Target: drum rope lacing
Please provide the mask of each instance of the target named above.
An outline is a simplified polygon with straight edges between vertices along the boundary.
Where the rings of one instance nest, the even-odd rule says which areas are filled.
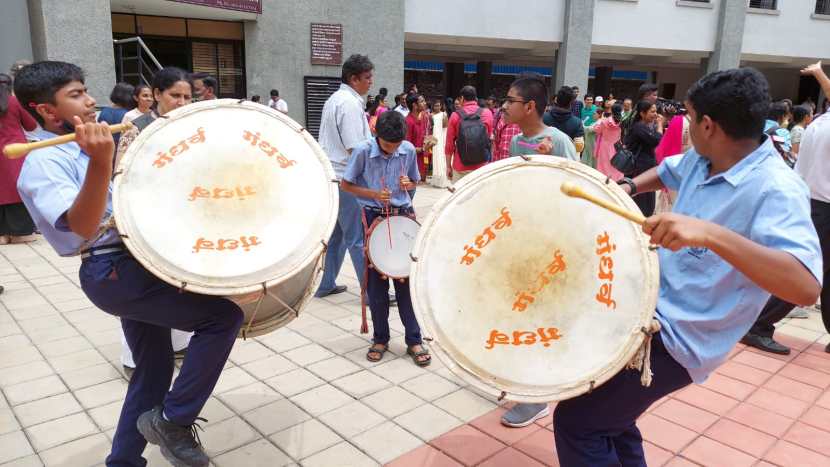
[[[641,383],[644,387],[648,387],[652,384],[653,373],[651,370],[651,350],[652,338],[654,334],[660,331],[661,326],[658,320],[653,319],[648,327],[642,326],[639,331],[646,335],[642,344],[637,351],[635,355],[625,368],[630,369],[641,371]]]

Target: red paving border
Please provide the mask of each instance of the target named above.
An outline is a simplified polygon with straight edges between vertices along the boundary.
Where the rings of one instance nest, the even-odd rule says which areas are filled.
[[[824,352],[821,345],[782,334],[780,341],[794,348],[790,356],[772,355],[738,344],[725,364],[703,385],[693,385],[654,404],[638,421],[645,442],[646,457],[650,466],[692,466],[697,465],[830,467],[830,354]],[[502,427],[499,421],[506,408],[501,407],[441,436],[389,463],[388,467],[418,467],[501,466],[520,467],[557,466],[550,416],[522,430]]]

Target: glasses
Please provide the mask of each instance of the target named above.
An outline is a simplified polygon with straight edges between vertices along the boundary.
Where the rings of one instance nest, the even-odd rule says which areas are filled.
[[[528,103],[531,101],[518,98],[508,97],[504,100],[507,102],[512,104],[513,103]]]

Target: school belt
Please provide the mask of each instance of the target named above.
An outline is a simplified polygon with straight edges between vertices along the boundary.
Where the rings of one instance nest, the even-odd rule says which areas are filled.
[[[413,213],[414,211],[412,207],[396,207],[384,208],[380,208],[369,206],[364,206],[363,209],[370,212],[375,214],[384,216],[388,214],[393,216],[398,215],[408,215]]]
[[[81,252],[81,260],[86,259],[93,256],[97,256],[116,253],[126,251],[126,248],[124,244],[112,244],[108,245],[103,245],[89,248]]]

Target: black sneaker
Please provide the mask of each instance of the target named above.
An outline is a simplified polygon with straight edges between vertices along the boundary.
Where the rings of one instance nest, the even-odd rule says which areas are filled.
[[[180,426],[165,420],[162,415],[162,408],[159,406],[140,415],[137,422],[137,429],[150,444],[159,445],[163,456],[175,467],[207,467],[209,463],[209,458],[202,448],[196,430],[199,425],[194,424],[190,426]],[[198,420],[207,421],[200,418]]]
[[[762,336],[750,333],[747,333],[741,340],[740,342],[746,345],[757,348],[764,351],[776,354],[785,355],[790,355],[791,349],[777,342],[770,337]]]

